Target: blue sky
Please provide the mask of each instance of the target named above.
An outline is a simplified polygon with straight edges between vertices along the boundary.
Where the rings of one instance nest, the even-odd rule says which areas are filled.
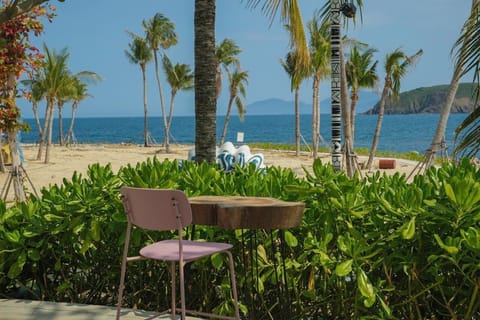
[[[51,49],[61,50],[66,47],[70,53],[69,65],[72,73],[87,70],[96,72],[105,79],[100,83],[89,86],[89,91],[92,96],[81,103],[77,113],[77,117],[143,116],[142,81],[139,67],[128,62],[125,52],[131,40],[127,34],[127,30],[143,35],[141,21],[149,19],[158,12],[164,14],[175,24],[180,43],[166,51],[172,61],[191,65],[193,71],[193,28],[194,0],[67,0],[63,3],[51,1],[57,8],[57,15],[51,24],[47,22],[44,34],[32,41],[40,48],[44,43]],[[343,34],[369,44],[378,50],[377,58],[382,66],[385,55],[399,47],[410,55],[422,48],[425,52],[418,63],[407,75],[402,83],[402,91],[427,86],[450,83],[453,63],[450,51],[468,14],[471,0],[364,0],[363,21],[342,30]],[[233,39],[242,49],[240,60],[243,69],[249,71],[249,82],[247,89],[246,105],[256,101],[271,98],[293,100],[289,80],[279,62],[289,50],[288,35],[277,19],[272,25],[259,9],[246,9],[244,0],[217,0],[216,33],[217,44],[227,37]],[[160,102],[152,63],[147,67],[148,79],[148,96],[149,116],[160,116]],[[175,115],[194,114],[194,97],[192,92],[179,92],[175,104]],[[300,0],[303,16],[305,23],[312,18],[314,11],[324,4],[324,0]],[[301,90],[301,100],[309,103],[311,99],[311,81],[306,81]],[[229,95],[225,89],[218,103],[218,113],[224,115]],[[24,117],[32,117],[31,105],[21,99],[19,103]],[[330,96],[330,85],[328,80],[321,85],[321,100]],[[164,90],[167,104],[170,99],[169,86],[164,82]],[[70,108],[66,106],[64,116],[69,117]],[[378,73],[383,80],[382,67]],[[462,80],[472,81],[470,77]]]

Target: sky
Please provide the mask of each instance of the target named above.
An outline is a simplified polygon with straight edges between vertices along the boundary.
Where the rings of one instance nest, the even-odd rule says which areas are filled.
[[[67,0],[63,3],[53,0],[57,15],[51,23],[45,21],[45,32],[31,41],[42,49],[44,44],[51,50],[67,49],[70,54],[69,65],[71,72],[94,71],[104,79],[99,84],[89,84],[90,97],[80,103],[76,117],[143,117],[142,75],[139,66],[129,63],[125,53],[131,40],[127,31],[143,35],[142,21],[150,19],[157,13],[162,13],[174,23],[179,40],[178,44],[165,52],[174,63],[186,63],[194,70],[194,0]],[[378,50],[375,59],[379,60],[379,77],[384,79],[383,67],[384,57],[398,48],[410,55],[423,48],[424,54],[403,79],[401,92],[417,88],[450,83],[453,65],[451,50],[469,13],[471,0],[364,0],[361,22],[357,16],[357,22],[342,29],[342,34],[368,44]],[[216,38],[218,43],[227,38],[233,39],[243,51],[239,57],[242,69],[249,72],[245,105],[266,99],[275,98],[294,101],[289,79],[279,62],[289,50],[289,37],[278,18],[273,23],[261,12],[261,6],[255,9],[246,8],[245,0],[216,0]],[[160,102],[153,63],[147,66],[148,111],[150,116],[161,116]],[[175,115],[194,115],[194,96],[192,92],[179,92],[175,100]],[[323,6],[325,0],[299,0],[305,25],[312,18],[315,11]],[[301,89],[301,100],[310,104],[312,94],[310,81],[305,81]],[[224,90],[217,104],[218,114],[225,114],[228,101],[228,91]],[[33,117],[31,105],[21,98],[18,103],[25,118]],[[324,99],[330,97],[330,83],[328,79],[321,84],[320,97]],[[170,88],[164,80],[163,87],[167,105],[170,101]],[[64,117],[69,117],[70,109],[67,105],[64,109]],[[471,76],[461,81],[472,81]]]

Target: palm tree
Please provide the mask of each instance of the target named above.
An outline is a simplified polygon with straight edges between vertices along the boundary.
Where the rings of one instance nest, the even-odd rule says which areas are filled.
[[[242,71],[238,68],[232,73],[228,73],[229,79],[229,89],[230,95],[222,133],[221,140],[221,144],[225,143],[225,139],[229,123],[232,106],[235,101],[240,119],[243,120],[246,110],[243,101],[241,97],[245,97],[246,93],[245,84],[248,84],[248,71]]]
[[[195,160],[200,163],[205,161],[211,163],[215,162],[216,156],[216,69],[215,44],[215,0],[195,0],[194,38],[195,72]]]
[[[290,51],[286,56],[284,61],[280,59],[280,63],[290,78],[290,82],[291,90],[295,92],[295,134],[296,156],[298,157],[300,153],[300,141],[301,137],[300,124],[300,86],[302,82],[307,76],[309,70],[304,70],[300,68],[299,64],[296,62],[297,56],[296,52]]]
[[[460,36],[455,45],[457,51],[456,56],[457,58],[450,88],[440,116],[439,122],[432,143],[430,150],[431,154],[427,160],[427,165],[433,163],[439,144],[443,138],[452,102],[461,77],[474,69],[474,81],[477,80],[476,101],[479,101],[480,89],[480,53],[478,49],[480,46],[480,0],[472,0],[471,13],[464,25]],[[461,138],[461,140],[454,150],[454,155],[474,156],[480,152],[480,108],[477,107],[460,125],[455,131],[456,139]]]
[[[78,110],[79,103],[85,99],[89,96],[88,92],[88,88],[86,84],[80,81],[79,79],[75,78],[74,86],[75,90],[72,96],[71,116],[69,128],[67,133],[66,142],[68,144],[73,143],[76,141],[74,133],[74,124],[76,112],[77,108]]]
[[[167,116],[159,70],[158,56],[158,52],[161,48],[165,50],[172,46],[177,44],[178,40],[175,30],[174,24],[166,17],[163,14],[157,13],[154,17],[147,21],[143,21],[142,25],[145,30],[146,34],[145,38],[153,53],[155,71],[160,98],[162,116],[164,127],[167,127]]]
[[[229,77],[229,66],[233,64],[235,66],[239,68],[240,64],[238,56],[241,52],[241,50],[232,39],[224,39],[216,48],[215,54],[217,62],[216,69],[216,82],[217,100],[220,95],[222,86],[222,66]]]
[[[350,97],[351,103],[350,110],[351,144],[352,152],[354,148],[355,126],[355,120],[356,106],[359,99],[358,93],[361,88],[374,88],[378,80],[378,75],[376,69],[378,64],[378,60],[372,62],[373,54],[377,51],[372,48],[368,48],[365,52],[361,53],[355,45],[351,50],[348,61],[346,63],[346,78],[351,91],[350,92]]]
[[[307,26],[310,36],[310,47],[311,69],[313,79],[312,86],[313,95],[312,108],[312,145],[313,157],[317,159],[320,131],[320,82],[328,76],[330,72],[329,64],[330,62],[330,25],[327,21],[321,24],[317,12]]]
[[[58,120],[58,127],[59,145],[63,147],[63,107],[67,101],[71,100],[71,99],[75,89],[73,86],[74,82],[74,77],[69,76],[65,81],[65,84],[59,94],[57,98]]]
[[[47,103],[43,128],[40,139],[39,148],[37,155],[37,160],[41,159],[43,148],[46,144],[45,151],[45,157],[44,162],[49,163],[50,148],[52,136],[53,116],[54,108],[61,93],[71,80],[70,76],[70,72],[67,65],[69,54],[66,48],[62,49],[58,54],[55,50],[51,52],[46,45],[44,45],[45,57],[45,62],[35,80],[40,89],[44,93]]]
[[[413,65],[419,57],[423,54],[423,50],[420,49],[417,53],[411,56],[407,56],[404,52],[397,48],[393,53],[387,54],[384,64],[385,74],[385,80],[378,113],[378,117],[371,148],[366,168],[370,170],[372,165],[378,143],[381,128],[383,119],[385,104],[388,97],[397,98],[400,92],[401,80],[405,75],[409,67]]]
[[[169,153],[170,152],[169,143],[170,130],[172,122],[173,116],[174,104],[174,100],[178,91],[184,90],[186,91],[194,89],[194,75],[190,68],[190,66],[186,64],[178,64],[173,65],[167,55],[164,55],[163,60],[163,66],[166,76],[167,81],[171,88],[171,99],[170,103],[168,120],[167,125],[165,128],[165,142],[166,152]]]
[[[128,44],[130,51],[126,50],[125,53],[128,59],[131,63],[139,65],[142,73],[143,91],[144,117],[144,146],[148,148],[150,139],[148,128],[148,118],[147,95],[146,68],[146,65],[150,62],[152,58],[152,54],[150,49],[147,43],[144,39],[137,36],[133,36],[133,41]]]
[[[303,21],[299,4],[299,1],[295,0],[247,0],[247,6],[253,8],[257,7],[260,3],[263,3],[262,10],[273,22],[273,20],[280,9],[281,15],[280,19],[282,23],[289,26],[290,36],[290,43],[291,51],[296,51],[298,56],[297,63],[306,68],[310,65],[310,57],[304,29]]]

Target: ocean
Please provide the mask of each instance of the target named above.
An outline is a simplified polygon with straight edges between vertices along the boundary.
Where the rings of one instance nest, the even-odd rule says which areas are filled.
[[[385,115],[383,123],[377,150],[383,151],[406,152],[415,151],[423,154],[429,147],[439,119],[439,114],[410,114],[408,115]],[[237,145],[253,142],[266,142],[282,144],[295,144],[294,115],[246,115],[243,122],[236,116],[231,117],[226,141],[230,141]],[[110,117],[108,118],[75,118],[74,132],[77,143],[87,144],[94,143],[102,143],[117,144],[122,143],[143,144],[143,117]],[[171,144],[194,144],[194,116],[178,116],[173,119],[171,131]],[[377,119],[377,115],[356,115],[355,148],[370,148]],[[454,130],[465,118],[467,114],[452,114],[449,118],[445,137],[448,149],[453,151],[454,135]],[[163,120],[159,117],[150,117],[149,122],[149,131],[158,144],[162,143],[163,135]],[[22,132],[22,143],[38,143],[39,139],[38,129],[34,119],[24,119],[30,126],[30,132]],[[330,147],[329,143],[331,135],[330,114],[322,114],[320,132],[325,142],[320,145]],[[304,139],[302,144],[311,143],[311,115],[301,115],[301,133]],[[217,137],[219,141],[225,116],[218,116],[217,121]],[[54,124],[52,142],[58,142],[58,119],[54,119]],[[70,119],[64,118],[63,124],[64,132],[68,130]],[[237,142],[237,132],[243,132],[243,142]]]

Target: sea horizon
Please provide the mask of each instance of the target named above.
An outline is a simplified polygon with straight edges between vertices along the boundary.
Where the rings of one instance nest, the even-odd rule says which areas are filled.
[[[406,115],[385,115],[383,123],[377,150],[382,151],[391,151],[399,153],[412,152],[424,153],[430,146],[439,118],[439,114],[410,114]],[[238,145],[253,142],[280,144],[295,144],[295,131],[294,115],[246,115],[243,122],[236,115],[231,117],[226,140]],[[83,117],[75,118],[74,132],[75,136],[75,143],[82,144],[102,143],[107,144],[118,144],[127,143],[143,145],[143,117]],[[194,136],[195,116],[179,115],[174,117],[171,130],[170,144],[194,144]],[[360,114],[356,116],[355,141],[355,148],[370,148],[377,119],[377,115],[366,115]],[[451,114],[448,121],[445,139],[447,150],[453,150],[454,136],[454,130],[468,114]],[[163,122],[161,117],[148,117],[148,129],[155,143],[161,144],[163,139]],[[320,143],[321,147],[330,147],[330,114],[321,114],[320,134],[322,138]],[[22,132],[21,143],[38,143],[39,139],[37,124],[33,118],[22,119],[30,126],[30,132]],[[302,145],[311,144],[311,115],[302,114],[300,118]],[[217,116],[217,143],[219,143],[225,116]],[[52,141],[58,144],[58,119],[54,119]],[[63,136],[65,137],[70,124],[70,118],[63,118]],[[237,141],[237,136],[239,132],[243,133],[243,141]]]

